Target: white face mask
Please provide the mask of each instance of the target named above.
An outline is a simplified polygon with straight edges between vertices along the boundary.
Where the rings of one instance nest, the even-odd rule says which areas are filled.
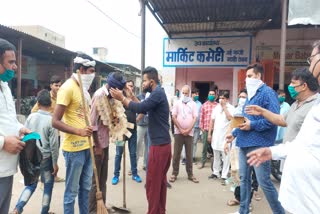
[[[244,106],[245,102],[246,102],[246,98],[239,98],[238,105],[239,106],[241,107]]]
[[[95,73],[91,73],[93,74],[80,74],[81,79],[83,88],[84,91],[88,91],[95,77]],[[75,72],[73,75],[75,79],[79,82],[78,77],[78,76]]]
[[[263,84],[262,80],[259,79],[249,78],[247,76],[246,81],[246,87],[248,94],[248,99],[250,100],[256,93],[256,92],[261,85]]]
[[[187,96],[184,96],[182,93],[181,100],[183,103],[187,103],[192,100],[191,99],[191,98]]]
[[[84,90],[89,90],[90,87],[95,77],[95,73],[91,73],[93,74],[81,74],[82,85],[83,85]]]

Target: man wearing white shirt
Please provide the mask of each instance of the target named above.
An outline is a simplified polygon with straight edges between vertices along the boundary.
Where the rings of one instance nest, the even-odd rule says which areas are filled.
[[[320,181],[320,113],[320,100],[319,97],[307,115],[299,132],[295,139],[291,142],[272,147],[255,150],[248,154],[248,163],[251,165],[258,165],[272,158],[275,159],[286,159],[286,160],[283,170],[282,180],[279,193],[279,200],[284,208],[291,213],[319,213],[320,207],[320,193],[319,189]],[[320,39],[314,43],[311,55],[307,60],[310,65],[309,70],[318,81],[320,83],[319,75],[320,77]]]
[[[11,80],[14,76],[14,71],[17,69],[15,53],[16,49],[13,45],[4,39],[0,39],[0,213],[8,213],[12,192],[13,176],[17,171],[18,156],[21,150],[23,150],[25,144],[20,140],[23,135],[30,132],[28,129],[24,128],[22,124],[20,124],[16,118],[16,112],[12,94],[7,82]]]
[[[213,150],[214,155],[213,164],[213,170],[212,175],[208,177],[214,179],[220,177],[221,165],[221,155],[222,157],[223,164],[221,177],[222,179],[222,185],[225,185],[225,181],[227,178],[230,166],[230,155],[224,153],[224,148],[225,138],[230,122],[232,118],[232,113],[234,112],[234,108],[229,102],[229,96],[230,96],[228,91],[224,91],[219,98],[219,103],[216,108],[213,109],[211,116],[211,121],[209,126],[208,137],[208,141],[211,141],[211,145]],[[213,133],[211,132],[213,128]]]

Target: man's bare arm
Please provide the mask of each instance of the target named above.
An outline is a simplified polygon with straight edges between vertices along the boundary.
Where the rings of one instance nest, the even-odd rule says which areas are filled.
[[[86,127],[83,129],[81,129],[75,128],[66,124],[61,120],[65,111],[66,108],[67,107],[59,104],[58,103],[55,107],[54,113],[52,119],[52,126],[57,129],[63,132],[76,135],[85,137],[86,136],[91,136],[92,130],[92,128],[90,127]]]

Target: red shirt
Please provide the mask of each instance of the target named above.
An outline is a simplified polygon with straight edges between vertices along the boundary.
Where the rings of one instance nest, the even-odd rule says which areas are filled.
[[[202,129],[206,131],[208,131],[211,118],[211,115],[213,110],[217,105],[218,103],[214,101],[214,102],[207,101],[202,105],[200,115],[200,122],[199,126],[201,130]]]

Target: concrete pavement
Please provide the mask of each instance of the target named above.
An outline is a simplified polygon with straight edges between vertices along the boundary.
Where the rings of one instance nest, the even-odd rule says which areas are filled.
[[[194,165],[194,174],[201,183],[195,184],[188,180],[184,165],[180,165],[180,173],[176,182],[172,184],[172,188],[167,191],[167,214],[188,214],[201,213],[224,214],[237,211],[238,206],[230,207],[226,205],[227,200],[232,198],[233,194],[230,190],[230,186],[221,186],[221,180],[207,179],[211,172],[209,162],[207,162],[206,167],[200,170],[198,169],[198,165]],[[139,174],[144,181],[140,184],[132,180],[131,176],[127,176],[126,180],[127,186],[127,206],[133,214],[145,214],[147,210],[147,203],[144,185],[145,181],[145,171],[142,170],[142,157],[138,165]],[[110,205],[122,206],[122,183],[123,179],[121,175],[118,185],[112,185],[111,180],[113,176],[115,149],[115,145],[110,145],[109,175],[107,189],[107,203]],[[55,183],[50,210],[58,214],[63,214],[63,196],[65,183]],[[40,212],[42,197],[42,190],[38,187],[34,194],[24,209],[24,213],[31,214]],[[24,187],[23,182],[23,178],[20,172],[15,175],[10,211],[12,211]],[[262,192],[258,190],[262,196],[262,201],[257,201],[253,200],[253,213],[262,214],[267,214],[272,213]],[[65,176],[64,159],[60,153],[59,162],[60,171],[58,173],[61,178]],[[202,144],[198,143],[197,156],[200,157],[200,152],[202,148]],[[127,172],[129,171],[130,165],[129,157],[127,160]],[[77,203],[75,206],[76,213],[79,213]],[[168,179],[171,174],[171,167],[168,173]],[[277,188],[280,186],[276,183]]]

